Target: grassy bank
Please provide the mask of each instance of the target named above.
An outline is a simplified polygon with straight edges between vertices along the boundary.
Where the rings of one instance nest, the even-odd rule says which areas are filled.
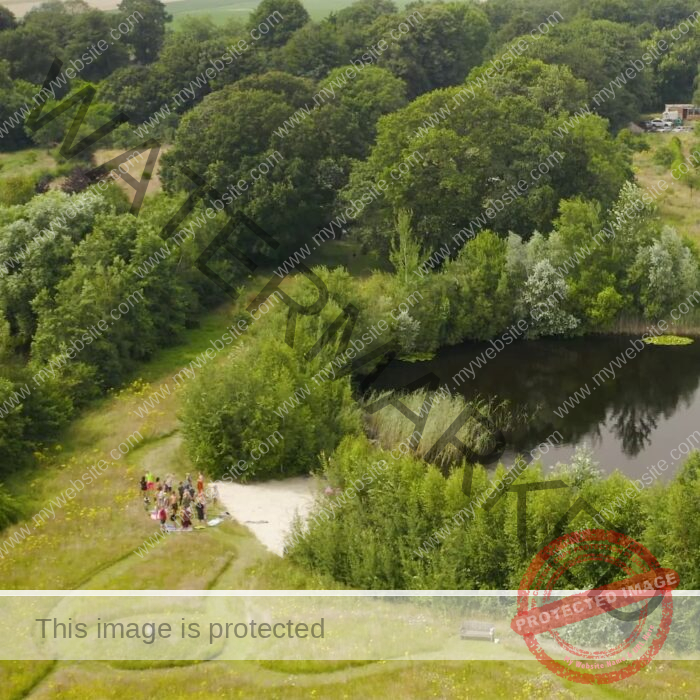
[[[640,336],[649,330],[650,327],[658,325],[653,322],[641,317],[621,316],[615,322],[613,326],[610,330],[610,333],[622,335],[631,335]],[[668,323],[668,327],[665,333],[676,335],[687,336],[700,337],[700,312],[693,313],[692,311],[675,323],[672,319],[667,319]]]

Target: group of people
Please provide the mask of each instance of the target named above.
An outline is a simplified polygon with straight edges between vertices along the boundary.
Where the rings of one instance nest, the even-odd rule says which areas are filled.
[[[204,475],[200,473],[196,482],[196,491],[190,474],[187,474],[185,481],[180,481],[178,486],[174,488],[174,476],[170,473],[162,483],[159,477],[154,478],[153,474],[149,472],[142,477],[140,483],[141,490],[144,494],[144,506],[147,511],[151,511],[152,501],[155,506],[155,513],[161,524],[161,528],[165,530],[168,519],[185,530],[193,528],[193,509],[201,526],[205,520],[207,511],[207,500],[204,487]],[[213,498],[216,502],[216,493]]]

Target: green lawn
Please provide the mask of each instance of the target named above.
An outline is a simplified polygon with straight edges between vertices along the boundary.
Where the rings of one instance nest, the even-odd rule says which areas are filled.
[[[248,15],[258,5],[258,0],[179,0],[167,3],[167,11],[174,17],[170,26],[176,30],[185,18],[195,15],[203,16],[207,15],[217,24],[223,24],[233,17],[247,22]]]
[[[173,2],[169,0],[164,0],[167,6],[168,12],[174,17],[171,26],[176,27],[183,18],[189,15],[210,15],[218,25],[227,21],[230,17],[239,15],[245,19],[251,10],[259,4],[259,0],[177,0]],[[327,16],[330,12],[339,10],[352,4],[353,0],[301,0],[313,19],[317,20]],[[32,8],[40,5],[43,0],[5,0],[4,5],[14,12],[17,17],[21,17]],[[88,4],[106,11],[115,11],[120,0],[88,0]],[[408,0],[398,0],[397,5],[405,5]]]

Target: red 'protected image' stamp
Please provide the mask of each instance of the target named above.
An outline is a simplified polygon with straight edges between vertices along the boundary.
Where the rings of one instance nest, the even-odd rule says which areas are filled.
[[[554,673],[570,681],[601,684],[619,681],[636,673],[646,666],[660,650],[668,634],[673,614],[672,590],[680,584],[677,572],[662,567],[649,550],[625,535],[614,531],[595,529],[570,533],[552,541],[535,556],[520,584],[517,613],[511,623],[512,629],[522,636],[535,657]],[[624,617],[624,609],[633,605],[635,610],[624,619],[635,621],[632,631],[619,641],[610,639],[607,648],[584,649],[564,639],[565,628],[600,615],[620,613],[617,618]],[[618,568],[621,578],[612,583],[556,600],[552,600],[552,591],[562,589],[561,578],[568,574],[575,577],[586,571],[590,572],[602,566]],[[558,646],[566,659],[552,658]],[[554,639],[553,643],[540,636],[547,633]]]

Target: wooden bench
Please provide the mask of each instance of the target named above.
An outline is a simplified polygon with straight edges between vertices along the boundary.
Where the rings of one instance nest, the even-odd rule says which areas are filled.
[[[460,630],[460,638],[463,640],[471,639],[476,640],[486,640],[494,642],[495,638],[495,627],[487,622],[473,621],[469,620],[462,623]]]

